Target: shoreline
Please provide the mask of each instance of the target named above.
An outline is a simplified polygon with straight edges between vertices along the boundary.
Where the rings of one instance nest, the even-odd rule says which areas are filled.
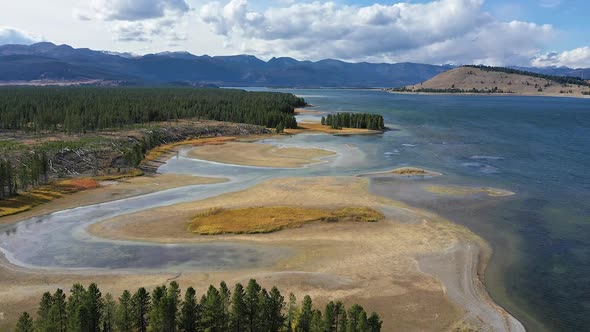
[[[512,93],[472,93],[468,92],[462,93],[435,92],[421,92],[399,91],[393,91],[385,89],[374,89],[388,93],[394,94],[409,95],[442,95],[446,96],[450,95],[463,96],[495,96],[502,97],[500,96],[529,97],[546,97],[567,98],[586,99],[590,99],[590,95],[583,95],[561,94],[534,94]]]
[[[477,296],[475,297],[472,296],[472,302],[474,297],[475,298],[483,299],[480,304],[484,307],[488,306],[490,310],[494,312],[498,311],[502,311],[506,312],[508,316],[502,316],[508,320],[508,324],[504,326],[515,326],[508,331],[518,331],[525,330],[518,327],[519,322],[493,301],[487,292],[483,283],[483,273],[487,266],[487,262],[485,261],[485,257],[490,257],[484,253],[482,258],[479,252],[475,253],[472,252],[471,254],[476,256],[471,258],[472,260],[471,264],[462,264],[462,266],[465,266],[465,270],[462,275],[463,277],[468,276],[470,277],[461,281],[463,286],[465,282],[472,283],[471,289],[475,289]],[[186,145],[178,145],[172,149],[162,154],[156,158],[156,161],[168,160],[174,153],[183,147],[186,147]],[[443,285],[444,289],[444,293],[447,294],[447,290],[456,286],[446,285],[452,280],[442,278],[445,272],[439,270],[435,273],[437,280],[438,278]],[[288,274],[289,275],[294,273],[286,271],[280,273],[288,273],[285,275],[281,275],[281,277],[277,277],[278,272],[272,273],[261,271],[256,272],[258,273],[262,273],[262,275],[270,276],[270,278],[281,278],[287,278]],[[317,225],[304,226],[306,227],[292,231],[296,233],[301,233],[305,234],[308,230],[308,228],[314,229],[319,227],[320,228],[324,227],[324,225],[317,226]],[[27,269],[19,268],[19,272],[25,273],[35,273],[36,269]],[[130,275],[134,274],[133,272],[123,273],[115,271],[111,271],[112,275]],[[242,236],[226,236],[233,241],[241,241],[238,239]],[[79,272],[66,272],[65,275],[72,276],[76,276]],[[36,208],[34,212],[32,211],[30,212],[34,214],[44,214]],[[457,304],[465,309],[466,309],[464,304],[458,303]],[[91,190],[82,193],[92,193],[96,190]],[[76,197],[69,196],[64,199],[73,199]],[[140,274],[143,278],[147,278],[148,276],[141,273]],[[253,271],[247,272],[250,270],[246,269],[245,273],[250,273],[250,276]],[[243,239],[248,242],[250,242],[253,240],[250,238],[249,239]],[[162,176],[161,174],[151,175],[157,177]],[[457,224],[451,223],[456,227],[462,227]],[[421,272],[430,275],[427,270]],[[278,232],[280,233],[287,232],[291,232],[291,230]],[[418,266],[422,265],[419,258],[418,262]],[[44,272],[37,271],[37,273],[47,273],[47,271],[42,271]],[[17,218],[21,220],[30,217],[26,216],[28,217]],[[457,291],[460,293],[465,291],[465,289]],[[482,247],[478,248],[482,251],[484,251]],[[3,257],[0,259],[3,263],[4,258]],[[213,238],[212,241],[217,241],[217,239]],[[478,238],[485,242],[484,240],[480,238],[473,234]],[[3,269],[5,264],[4,264],[1,264]],[[499,321],[497,320],[491,319],[491,321]],[[471,320],[469,324],[474,324]],[[143,178],[147,176],[145,175],[140,177]],[[47,204],[53,206],[53,203]],[[253,235],[247,235],[248,238]],[[159,273],[160,277],[163,273]],[[261,236],[262,239],[266,236]],[[418,269],[423,270],[422,267]],[[517,325],[514,321],[518,322]],[[133,195],[128,197],[134,197]],[[121,198],[115,198],[116,200]],[[22,217],[22,214],[18,215]],[[110,272],[108,275],[111,276]],[[17,223],[18,221],[13,222]],[[345,226],[349,227],[350,225]],[[482,286],[483,288],[483,293],[482,290]]]

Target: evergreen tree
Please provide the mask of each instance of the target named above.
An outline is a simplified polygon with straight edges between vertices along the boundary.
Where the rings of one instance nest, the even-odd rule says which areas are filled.
[[[222,313],[221,328],[225,331],[229,329],[230,314],[231,298],[231,292],[224,281],[221,281],[219,291],[223,308]]]
[[[198,330],[200,318],[200,309],[197,303],[196,297],[196,293],[195,288],[189,287],[185,293],[184,301],[183,301],[180,315],[179,326],[179,330],[182,332],[197,332]]]
[[[382,327],[383,322],[377,313],[373,312],[369,318],[368,319],[369,331],[372,332],[380,332]]]
[[[244,301],[246,305],[247,318],[248,320],[247,331],[251,332],[255,332],[259,330],[260,324],[259,314],[260,310],[260,294],[261,288],[259,284],[254,279],[250,279],[246,289],[245,294]]]
[[[102,312],[104,305],[103,299],[101,297],[101,293],[98,287],[95,283],[91,283],[88,287],[84,301],[84,305],[88,312],[87,321],[89,328],[90,332],[100,332],[101,326],[101,320]]]
[[[324,311],[324,322],[323,326],[325,331],[328,332],[333,332],[337,331],[337,311],[336,304],[332,301],[330,301],[326,306],[325,310]]]
[[[131,295],[129,291],[125,290],[119,298],[119,304],[116,311],[116,321],[115,319],[117,330],[119,332],[131,332],[133,329],[133,308],[132,304]]]
[[[165,306],[163,314],[163,330],[167,332],[176,332],[177,320],[177,316],[180,303],[180,289],[178,284],[176,281],[172,281],[169,286],[165,301]]]
[[[201,324],[205,331],[212,332],[220,332],[224,331],[222,327],[223,304],[221,298],[219,291],[211,284],[206,295],[202,295],[201,304],[202,311]]]
[[[268,320],[268,326],[270,332],[278,332],[284,324],[285,320],[285,316],[283,315],[283,311],[285,307],[285,303],[284,299],[277,287],[273,287],[270,292],[267,300],[265,304],[267,311],[269,315]]]
[[[303,302],[297,321],[297,327],[296,331],[301,332],[311,332],[311,325],[313,317],[313,308],[311,296],[307,295],[304,298]]]
[[[338,328],[338,332],[346,332],[348,327],[348,320],[346,311],[343,306],[342,309],[342,313],[339,321]]]
[[[155,288],[152,292],[152,297],[151,308],[149,312],[149,332],[164,332],[164,317],[166,309],[166,304],[167,290],[166,286],[162,285]]]
[[[52,332],[53,324],[51,320],[51,310],[53,301],[53,297],[49,292],[45,292],[42,297],[42,298],[38,307],[37,316],[36,327],[39,332]]]
[[[51,330],[57,332],[65,332],[67,327],[66,302],[66,297],[62,289],[57,289],[52,298],[52,302],[50,312],[49,314],[50,318],[50,322]]]
[[[113,298],[111,294],[107,293],[104,298],[104,304],[101,315],[102,317],[102,332],[113,332],[115,328],[116,314],[117,306],[116,308],[116,303]]]
[[[145,288],[141,287],[133,296],[131,301],[132,305],[133,326],[136,331],[143,332],[147,332],[148,324],[148,314],[151,309],[150,295]]]
[[[287,312],[286,323],[286,327],[288,332],[294,331],[296,321],[298,313],[298,308],[296,296],[292,293],[290,293],[289,296],[289,302]]]
[[[84,306],[85,304],[86,290],[82,285],[78,284],[74,284],[70,290],[70,295],[67,302],[66,309],[68,320],[68,332],[84,331],[88,330],[82,328],[83,322],[86,323],[88,318],[86,316],[87,311]]]
[[[324,326],[322,316],[322,312],[319,310],[314,310],[312,315],[311,326],[311,331],[314,332],[324,332]]]
[[[239,283],[235,285],[235,286],[232,298],[232,306],[230,316],[230,330],[234,332],[242,332],[247,331],[248,323],[249,323],[248,316],[248,311],[247,306],[245,300],[245,293],[242,285]]]
[[[27,312],[23,312],[19,317],[19,319],[16,326],[15,332],[34,332],[34,324],[32,319],[28,313]]]

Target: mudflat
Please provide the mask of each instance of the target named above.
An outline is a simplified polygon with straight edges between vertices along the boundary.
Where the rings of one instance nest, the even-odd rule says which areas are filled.
[[[280,147],[267,144],[240,142],[229,142],[219,145],[207,145],[196,147],[188,152],[188,156],[193,158],[210,161],[229,164],[249,166],[271,167],[280,168],[297,168],[316,163],[322,162],[320,158],[335,155],[335,152],[323,149],[317,148]]]

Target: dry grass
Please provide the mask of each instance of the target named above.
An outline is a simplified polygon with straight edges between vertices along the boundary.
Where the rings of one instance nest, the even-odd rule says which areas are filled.
[[[175,148],[179,146],[190,145],[194,146],[215,145],[220,145],[230,141],[236,140],[236,137],[210,137],[208,138],[196,138],[177,142],[168,144],[161,145],[149,151],[145,158],[143,162],[148,162],[157,160],[165,154],[169,152]]]
[[[335,210],[281,206],[272,206],[270,207],[252,207],[226,210],[219,208],[211,208],[195,216],[188,226],[190,232],[202,235],[229,234],[249,234],[274,232],[283,229],[300,227],[307,223],[315,221],[337,222],[342,221],[375,222],[384,219],[383,213],[367,207],[351,207]]]
[[[0,200],[0,217],[12,215],[27,211],[36,206],[50,202],[66,195],[101,187],[100,181],[118,180],[143,175],[142,171],[137,168],[127,173],[122,174],[101,176],[90,178],[86,177],[82,178],[75,178],[56,181],[30,190],[8,199]]]
[[[318,132],[337,135],[351,135],[374,134],[379,134],[383,131],[355,128],[350,128],[334,129],[329,126],[323,125],[318,122],[313,123],[311,122],[303,122],[298,124],[298,129],[285,129],[285,133],[290,134],[297,134],[307,132]]]
[[[428,170],[422,168],[412,167],[402,167],[393,170],[391,172],[397,175],[406,176],[439,176],[442,174],[440,173]]]

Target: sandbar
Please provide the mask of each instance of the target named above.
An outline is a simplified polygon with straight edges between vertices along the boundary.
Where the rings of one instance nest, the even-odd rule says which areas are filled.
[[[300,168],[312,164],[323,162],[320,158],[332,156],[336,154],[335,152],[323,149],[316,148],[280,147],[268,144],[258,143],[236,142],[229,142],[219,145],[206,145],[193,148],[188,152],[188,156],[197,159],[236,165],[283,168]]]

